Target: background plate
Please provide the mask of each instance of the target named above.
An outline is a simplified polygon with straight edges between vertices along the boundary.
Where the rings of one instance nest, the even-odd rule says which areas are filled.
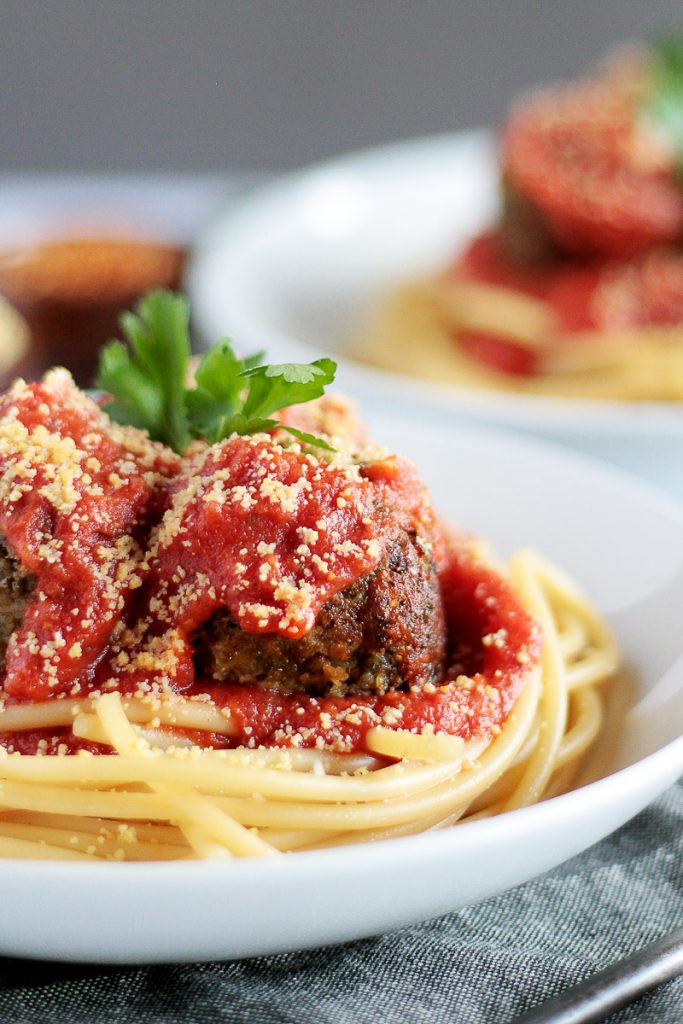
[[[398,284],[441,269],[473,234],[494,221],[498,206],[498,171],[493,136],[482,131],[421,138],[354,154],[293,174],[251,195],[219,217],[200,238],[188,279],[197,327],[206,340],[213,341],[228,332],[246,349],[266,347],[271,359],[308,359],[326,352],[342,357],[339,380],[343,388],[371,402],[410,408],[438,423],[448,416],[508,425],[606,457],[639,473],[683,499],[683,471],[679,454],[683,440],[683,407],[673,404],[582,401],[475,391],[437,385],[366,367],[345,358],[345,345],[380,298]]]

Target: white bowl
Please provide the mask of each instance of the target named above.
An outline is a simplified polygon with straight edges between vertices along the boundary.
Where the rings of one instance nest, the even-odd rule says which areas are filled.
[[[473,234],[494,221],[499,203],[494,140],[485,132],[472,132],[419,139],[347,156],[288,177],[249,196],[218,219],[199,240],[188,281],[196,322],[203,337],[211,342],[228,332],[245,348],[266,348],[273,359],[309,359],[326,351],[342,358],[339,379],[344,388],[373,403],[384,401],[442,421],[444,414],[508,425],[606,457],[645,476],[683,499],[683,475],[680,453],[683,442],[683,406],[663,403],[628,403],[584,401],[470,391],[437,385],[361,366],[343,357],[345,344],[377,301],[397,284],[442,268]]]
[[[641,486],[592,461],[528,439],[507,439],[498,432],[436,427],[396,414],[372,414],[373,434],[416,460],[444,518],[488,537],[503,555],[531,543],[574,575],[611,622],[634,678],[630,712],[617,735],[603,739],[612,774],[576,791],[529,808],[439,832],[353,847],[228,863],[97,864],[0,861],[0,954],[98,962],[147,962],[200,960],[264,954],[353,939],[407,924],[484,899],[539,874],[584,849],[626,821],[683,774],[683,634],[679,622],[683,598],[683,514]]]

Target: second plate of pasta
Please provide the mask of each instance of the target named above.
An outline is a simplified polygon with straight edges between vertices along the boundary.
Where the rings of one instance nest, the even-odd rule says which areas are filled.
[[[407,299],[399,312],[400,331],[393,324],[380,361],[374,353],[378,315],[393,295],[405,296],[414,282],[432,279],[495,219],[499,204],[496,145],[489,132],[470,132],[416,139],[350,155],[291,175],[241,200],[215,221],[199,240],[190,269],[189,283],[199,334],[210,339],[226,329],[247,346],[264,346],[280,358],[304,358],[325,349],[341,361],[339,381],[346,390],[374,402],[380,394],[437,421],[446,415],[510,425],[607,458],[683,496],[683,479],[676,469],[676,456],[683,433],[681,402],[603,400],[592,398],[488,389],[470,368],[459,380],[450,344],[440,343],[423,303]],[[424,343],[406,349],[401,338],[424,333]]]

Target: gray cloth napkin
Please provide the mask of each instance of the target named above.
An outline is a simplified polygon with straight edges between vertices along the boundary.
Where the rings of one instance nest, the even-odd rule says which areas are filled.
[[[682,782],[616,834],[552,872],[488,902],[411,928],[345,946],[234,962],[124,969],[63,966],[6,959],[0,962],[0,1020],[5,1024],[121,1024],[125,1021],[149,1024],[197,1024],[216,1021],[234,1024],[458,1024],[508,1024],[514,1016],[683,923],[683,786]],[[610,1017],[609,1024],[683,1024],[683,979],[677,979]]]

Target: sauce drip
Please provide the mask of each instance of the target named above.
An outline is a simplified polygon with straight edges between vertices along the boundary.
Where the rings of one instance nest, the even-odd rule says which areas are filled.
[[[160,499],[159,482],[177,469],[178,458],[136,430],[114,426],[93,401],[77,390],[67,372],[56,370],[39,383],[26,385],[20,380],[0,401],[0,529],[9,551],[36,580],[21,623],[7,648],[5,690],[11,695],[42,699],[79,681],[87,683],[141,581],[137,571],[142,555],[140,541]]]

